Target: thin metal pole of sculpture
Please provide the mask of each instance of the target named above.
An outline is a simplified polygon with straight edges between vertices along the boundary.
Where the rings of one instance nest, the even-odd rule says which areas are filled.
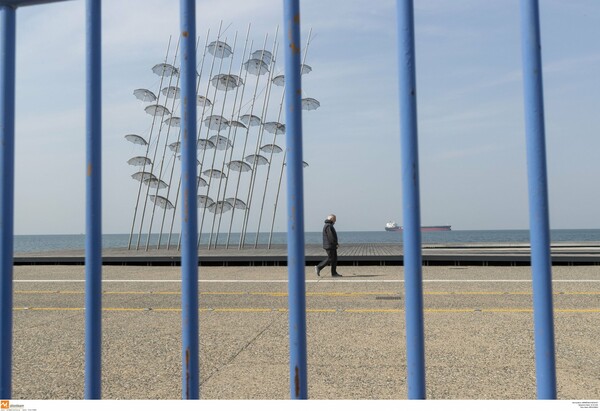
[[[206,139],[205,143],[208,143],[211,128],[210,124],[213,118],[216,99],[218,89],[216,86],[214,87],[213,98],[209,118],[210,120],[208,124],[206,124]],[[202,169],[204,169],[206,152],[207,149],[205,145],[203,151],[201,163],[201,167],[199,175],[203,173]],[[224,58],[224,50],[225,49],[221,50],[220,60],[218,72],[221,73]],[[200,228],[198,234],[198,242],[197,246],[200,247],[202,233],[201,232],[201,223],[199,226]],[[202,222],[208,208],[205,203],[202,209]],[[208,79],[207,88],[207,96],[209,89],[212,78],[212,69],[211,74]],[[213,158],[213,163],[216,156],[217,148],[215,143]],[[209,193],[210,187],[211,186],[207,185],[207,197]],[[213,62],[217,57],[218,49],[214,56]],[[217,131],[217,136],[220,129],[220,121]],[[226,37],[224,43],[227,44],[227,39]],[[200,122],[203,123],[207,120],[205,119]],[[197,181],[197,186],[199,185],[199,181]]]
[[[246,206],[242,231],[240,238],[240,249],[244,247],[251,208],[252,198],[258,172],[258,162],[261,144],[265,129],[264,126],[269,104],[271,91],[275,60],[273,57],[270,63],[269,72],[267,76],[267,81],[262,113],[263,126],[260,128],[255,150],[254,155],[253,167],[251,171],[250,182],[246,199]],[[278,43],[277,38],[279,29],[279,25],[277,28],[271,56],[275,56],[276,54]],[[264,57],[264,50],[262,51],[260,60],[262,61]]]
[[[521,0],[521,21],[526,137],[527,153],[529,212],[531,240],[531,258],[534,316],[535,353],[537,392],[537,399],[557,399],[556,383],[555,348],[553,312],[549,212],[543,97],[543,87],[539,14],[538,0]]]
[[[255,85],[254,92],[251,101],[249,117],[249,121],[247,125],[246,134],[244,140],[244,146],[242,152],[242,162],[244,158],[252,122],[255,103],[257,95],[258,88],[260,80],[260,75],[257,75]],[[226,244],[226,248],[230,247],[229,246],[231,231],[236,209],[235,206],[232,211]],[[238,179],[234,196],[236,199],[238,195],[241,177],[241,170],[238,175]],[[268,38],[268,34],[266,34],[263,46],[263,49],[265,49],[267,44]]]
[[[202,120],[206,111],[206,102],[209,101],[207,96],[209,91],[210,83],[210,79],[212,76],[214,68],[214,64],[216,59],[216,55],[212,53],[213,57],[206,87],[206,91],[204,95],[205,99],[204,102],[201,116],[201,120],[198,126],[197,139],[199,139],[201,134],[202,130],[203,121]],[[219,28],[217,35],[217,39],[214,44],[219,44],[221,33],[223,21],[220,21]],[[180,250],[182,232],[180,234],[177,249]],[[198,165],[201,172],[202,167],[202,163],[204,159],[204,155],[205,149],[203,151],[203,160]],[[210,105],[211,109],[214,104],[214,98]],[[198,184],[198,180],[196,184],[198,191]],[[201,78],[197,79],[200,83]],[[199,85],[198,83],[197,89],[199,89]],[[180,180],[179,186],[181,186],[181,182]]]
[[[225,106],[226,104],[229,84],[229,80],[231,77],[231,72],[233,65],[234,56],[238,34],[236,30],[234,38],[231,58],[226,79],[226,84],[224,92],[222,106],[220,116],[224,119]],[[210,170],[211,170],[209,177],[207,189],[207,196],[210,191],[216,158],[218,150],[218,145],[221,137],[220,130],[221,128],[219,124],[216,136],[214,154]],[[215,202],[215,209],[214,211],[215,217],[217,212],[223,212],[224,203],[218,203],[218,195]],[[199,230],[199,236],[201,236],[206,213],[203,212]],[[219,191],[222,179],[226,178],[223,167],[220,171],[221,175],[219,177]],[[227,139],[223,156],[225,159],[230,143],[228,137]],[[212,228],[208,241],[208,246],[210,249],[210,244],[212,240]],[[219,204],[221,204],[220,211],[219,208]],[[214,86],[217,90],[217,85]],[[205,212],[206,208],[204,208]]]
[[[155,200],[153,205],[146,243],[145,251],[148,251],[154,218],[155,211],[158,203],[158,196],[161,185],[163,174],[163,167],[169,142],[169,138],[170,132],[173,127],[172,123],[172,119],[174,116],[176,100],[177,100],[177,94],[179,90],[179,84],[180,76],[177,76],[175,87],[175,95],[171,96],[172,100],[171,109],[171,116],[167,125],[167,133],[165,139],[160,167],[157,177],[158,178],[155,194]],[[157,244],[157,249],[160,249],[162,230],[161,230],[158,237]],[[167,90],[166,97],[168,98],[172,89],[170,86]],[[166,187],[169,194],[170,191],[170,182]],[[180,132],[179,131],[177,140],[179,141]],[[168,193],[165,197],[168,202]],[[165,212],[168,206],[165,203]],[[165,101],[165,107],[166,105],[166,100]]]
[[[136,203],[134,210],[134,215],[132,221],[132,225],[128,245],[128,249],[131,249],[132,240],[135,227],[135,223],[137,216],[141,193],[143,185],[143,177],[146,172],[146,164],[144,163],[142,170],[142,176],[140,179]],[[148,139],[145,156],[147,158],[150,150],[152,139],[153,132],[155,124],[156,118],[154,115]],[[171,39],[170,35],[164,62],[167,63],[170,49]],[[164,71],[162,72],[157,95],[158,97],[162,88],[164,77]],[[139,245],[139,238],[138,240],[138,247]],[[157,103],[158,105],[158,98]]]
[[[167,243],[166,247],[167,251],[170,247],[175,216],[176,214],[179,194],[181,185],[181,179],[179,179],[172,216],[172,220]],[[210,33],[210,28],[207,31],[207,36],[200,66],[200,72],[198,73],[198,77],[196,85],[196,93],[198,92],[200,81],[202,74],[206,52],[206,46],[208,45],[208,41]],[[159,243],[156,249],[160,249],[160,239],[162,235],[164,225],[167,211],[166,207],[163,214],[159,239]],[[171,176],[168,187],[167,198],[169,197],[175,166],[176,161],[173,161],[171,171]],[[181,126],[177,138],[178,150],[174,150],[173,157],[176,158],[178,153],[180,152],[181,136]],[[199,37],[196,49],[197,54],[197,49],[200,43]]]
[[[147,188],[143,206],[139,230],[136,248],[136,250],[139,250],[144,221],[151,187],[149,179],[145,180],[142,176],[142,183],[147,183]],[[164,112],[159,116],[161,118],[154,151],[151,161],[150,173],[153,174],[156,161],[156,158],[160,144],[163,127],[163,122]],[[173,67],[175,67],[178,53],[180,39],[179,38],[176,48],[176,50],[173,61]],[[176,74],[176,69],[174,69],[169,77],[169,82],[168,87],[171,88],[173,79]],[[157,101],[157,106],[159,106],[160,96],[162,90],[159,90]],[[165,94],[165,106],[168,98]],[[160,176],[156,177],[159,181],[160,183]],[[153,117],[156,117],[156,113],[154,113]]]
[[[398,57],[399,75],[400,129],[404,231],[403,229],[405,293],[407,367],[408,399],[425,399],[425,371],[422,272],[420,217],[417,110],[416,73],[414,38],[414,17],[412,0],[398,0],[397,7],[398,31]]]
[[[246,70],[246,75],[242,84],[238,87],[236,89],[230,120],[234,121],[235,112],[237,107],[239,88],[243,88],[240,97],[240,106],[243,99],[247,74]],[[223,188],[223,200],[220,200],[221,187],[223,179],[220,178],[216,200],[225,202],[228,183],[232,175],[231,168],[228,176],[225,180],[225,184]],[[228,141],[231,135],[232,128],[236,128],[233,133],[232,146],[231,150],[229,152],[229,164],[231,163],[235,146],[238,127],[232,127],[230,122],[230,125],[227,137]],[[249,23],[243,51],[242,54],[242,63],[247,51],[250,29],[250,25]],[[220,224],[223,212],[219,212],[219,224],[217,225],[217,229],[215,237],[215,247],[217,249]],[[212,234],[214,231],[214,227],[217,214],[215,212],[213,219],[211,230],[211,236],[208,243],[208,248],[211,249]],[[223,158],[223,162],[221,170],[224,170],[226,163],[227,157],[226,154]],[[238,75],[238,79],[241,79],[243,66],[241,63]],[[235,209],[236,204],[232,205]],[[238,201],[234,199],[234,202]]]
[[[272,239],[278,203],[282,181],[285,168],[287,154],[287,150],[285,150],[282,162],[278,184],[277,193],[275,197],[275,201],[272,220],[270,231],[268,244],[268,248],[271,248],[272,243]],[[304,67],[306,60],[308,49],[310,45],[311,41],[312,28],[310,28],[308,36],[306,46],[305,46],[303,59],[301,69]],[[284,88],[285,86],[285,76],[284,78]],[[284,89],[284,95],[285,93],[285,87]]]

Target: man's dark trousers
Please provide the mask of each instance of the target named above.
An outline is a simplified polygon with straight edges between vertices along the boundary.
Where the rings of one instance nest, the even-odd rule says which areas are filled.
[[[337,272],[337,251],[336,247],[331,249],[326,249],[326,250],[328,257],[320,263],[317,265],[319,271],[329,264],[331,264],[331,270],[332,274]]]

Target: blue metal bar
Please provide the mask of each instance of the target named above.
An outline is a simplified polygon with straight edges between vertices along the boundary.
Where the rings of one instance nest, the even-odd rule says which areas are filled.
[[[537,391],[537,399],[556,399],[556,382],[551,263],[548,195],[544,118],[540,28],[539,23],[539,8],[537,0],[521,0],[521,21],[525,111],[527,154],[531,253],[533,293]]]
[[[86,276],[85,295],[85,399],[101,399],[101,359],[102,337],[101,331],[102,303],[102,223],[101,219],[102,209],[101,174],[101,139],[102,135],[101,122],[102,115],[101,104],[101,0],[86,0],[87,34],[86,39],[86,70],[87,76],[86,117],[86,217],[85,272]]]
[[[13,283],[13,246],[14,224],[14,163],[15,149],[14,145],[15,121],[15,67],[16,21],[15,10],[12,6],[0,5],[0,153],[0,193],[1,197],[0,206],[0,227],[2,231],[0,239],[0,267],[1,271],[0,286],[0,399],[12,399],[12,375]]]
[[[414,13],[412,0],[397,0],[398,22],[398,50],[401,135],[401,154],[403,206],[403,235],[404,255],[406,326],[408,399],[425,399],[425,372],[422,271],[419,176],[417,115],[414,33]]]
[[[182,355],[183,362],[182,373],[182,399],[199,399],[199,329],[198,306],[198,267],[197,228],[198,224],[197,213],[197,181],[196,98],[196,50],[195,46],[196,30],[196,9],[194,0],[180,0],[181,53],[182,131],[182,152],[181,156],[182,164],[182,246],[181,250],[182,280]]]
[[[290,390],[292,399],[308,399],[307,378],[306,315],[305,286],[305,250],[304,227],[302,135],[301,83],[300,67],[301,61],[300,44],[300,21],[299,0],[284,0],[284,32],[286,36],[285,52],[286,106],[287,186],[287,199],[288,219],[287,223],[288,267],[289,338],[290,350]]]

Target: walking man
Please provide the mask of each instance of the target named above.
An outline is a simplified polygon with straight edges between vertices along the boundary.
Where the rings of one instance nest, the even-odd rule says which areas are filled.
[[[330,264],[331,268],[332,277],[342,277],[337,271],[337,256],[338,240],[336,231],[334,227],[336,220],[336,216],[332,214],[327,217],[323,230],[323,247],[326,251],[328,257],[317,265],[315,267],[315,273],[320,277],[320,271],[326,266]]]

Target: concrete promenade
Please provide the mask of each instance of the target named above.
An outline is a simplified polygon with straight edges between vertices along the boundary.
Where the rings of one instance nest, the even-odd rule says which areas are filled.
[[[427,398],[432,399],[532,399],[536,397],[530,267],[456,266],[424,266]],[[307,319],[309,394],[310,399],[406,399],[406,376],[403,266],[341,266],[342,279],[330,278],[326,269],[319,278],[307,267]],[[286,267],[228,267],[200,267],[200,329],[201,397],[205,399],[289,399]],[[180,267],[103,266],[103,399],[181,399],[181,356]],[[84,267],[75,265],[15,265],[13,399],[79,399],[83,398],[84,342]],[[600,399],[600,266],[553,266],[558,393],[559,399]]]

